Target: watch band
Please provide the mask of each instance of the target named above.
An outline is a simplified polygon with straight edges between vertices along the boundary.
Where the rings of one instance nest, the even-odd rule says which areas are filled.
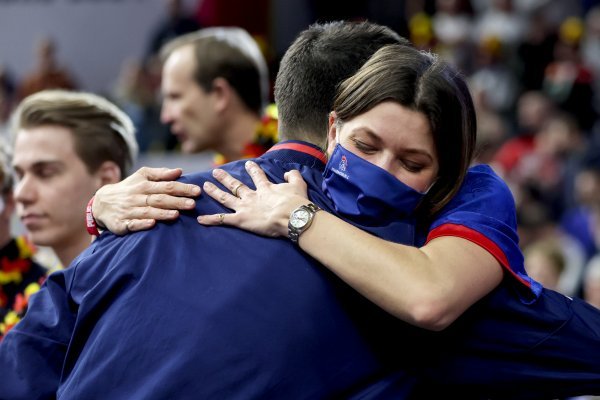
[[[310,217],[306,224],[302,228],[297,228],[288,223],[288,237],[293,243],[297,244],[299,239],[300,235],[309,228],[312,223],[314,215],[322,209],[313,203],[309,203],[299,207],[292,211],[290,217],[290,221],[296,211],[302,209],[308,212]]]

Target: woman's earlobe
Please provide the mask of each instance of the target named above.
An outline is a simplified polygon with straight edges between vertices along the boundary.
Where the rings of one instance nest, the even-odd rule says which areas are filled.
[[[327,153],[328,153],[332,152],[334,147],[337,142],[337,134],[338,136],[337,128],[338,128],[336,124],[332,123],[329,127],[327,138]]]
[[[330,127],[335,124],[337,117],[337,113],[336,115],[335,111],[331,111],[328,118],[329,126]]]

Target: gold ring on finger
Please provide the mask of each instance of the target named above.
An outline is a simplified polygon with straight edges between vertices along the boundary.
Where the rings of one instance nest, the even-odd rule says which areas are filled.
[[[232,193],[234,196],[240,198],[240,196],[238,194],[239,190],[243,185],[243,183],[239,183],[233,190]]]

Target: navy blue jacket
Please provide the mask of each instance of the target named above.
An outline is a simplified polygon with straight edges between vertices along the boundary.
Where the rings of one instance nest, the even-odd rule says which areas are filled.
[[[0,384],[0,398],[52,398],[55,392],[63,399],[154,399],[317,398],[346,397],[403,398],[413,385],[413,364],[398,369],[399,354],[392,349],[407,344],[399,336],[401,331],[418,331],[379,310],[333,276],[285,238],[269,239],[226,226],[202,227],[194,220],[197,213],[215,213],[225,211],[219,204],[205,195],[197,201],[197,209],[168,224],[159,224],[155,229],[119,237],[105,232],[65,270],[54,274],[34,298],[25,319],[9,333],[0,347],[0,365],[4,364]],[[285,171],[299,169],[310,186],[310,198],[328,211],[332,208],[330,202],[319,193],[323,161],[314,156],[316,148],[293,142],[308,152],[290,150],[281,145],[257,160],[272,181],[282,182]],[[376,229],[379,234],[389,233],[412,242],[412,224],[396,222]],[[241,161],[223,167],[235,176],[250,184]],[[212,178],[209,172],[184,177],[184,181],[200,184]]]
[[[66,270],[53,274],[32,301],[27,315],[0,344],[0,399],[54,398],[55,394],[64,399],[267,398],[374,398],[381,399],[426,398],[453,393],[465,398],[540,398],[597,393],[600,388],[600,357],[596,357],[600,341],[598,311],[583,303],[543,289],[536,302],[524,304],[512,284],[502,284],[442,332],[428,332],[403,323],[374,306],[285,239],[268,239],[228,227],[202,227],[194,220],[197,213],[209,214],[225,211],[220,205],[203,195],[194,211],[169,224],[160,224],[153,230],[120,237],[105,233]],[[316,148],[300,143],[284,143],[257,160],[272,181],[282,183],[284,171],[298,168],[309,185],[309,198],[330,212],[333,205],[320,193],[323,163]],[[416,242],[412,221],[394,222],[382,227],[361,227],[385,238],[409,244]],[[241,161],[224,166],[229,172],[251,186]],[[187,176],[182,180],[198,184],[211,179],[209,172]]]

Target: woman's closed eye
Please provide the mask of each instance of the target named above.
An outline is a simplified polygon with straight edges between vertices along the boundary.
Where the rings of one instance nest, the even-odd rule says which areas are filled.
[[[355,147],[360,151],[366,154],[371,154],[375,153],[378,149],[374,146],[370,144],[364,142],[355,138],[351,138],[352,142],[353,142]]]
[[[425,167],[422,163],[415,162],[408,160],[401,160],[402,165],[403,163],[404,168],[410,172],[417,173],[421,172]]]

